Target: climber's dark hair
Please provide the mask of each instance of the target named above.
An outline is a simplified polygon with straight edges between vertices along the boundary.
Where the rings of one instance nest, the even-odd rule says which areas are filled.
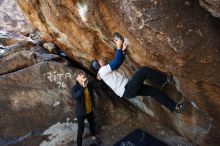
[[[99,73],[98,72],[100,68],[99,62],[97,60],[93,60],[90,65],[91,70],[95,73]]]

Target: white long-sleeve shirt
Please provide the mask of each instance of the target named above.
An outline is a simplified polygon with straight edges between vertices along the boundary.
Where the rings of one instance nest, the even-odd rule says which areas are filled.
[[[99,69],[98,73],[101,78],[119,97],[122,97],[125,91],[125,85],[128,83],[128,79],[117,71],[115,70],[112,71],[112,70],[109,64],[108,64],[104,66]]]

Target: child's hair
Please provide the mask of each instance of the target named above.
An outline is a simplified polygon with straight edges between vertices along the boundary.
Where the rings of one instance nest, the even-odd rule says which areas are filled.
[[[79,74],[84,74],[85,76],[85,72],[81,70],[76,70],[73,76],[73,79],[77,80],[76,79]]]

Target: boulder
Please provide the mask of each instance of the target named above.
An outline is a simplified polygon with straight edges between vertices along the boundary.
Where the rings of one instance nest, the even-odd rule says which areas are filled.
[[[0,28],[0,38],[2,38],[2,30],[12,32],[17,33],[17,36],[19,33],[23,34],[27,34],[31,33],[34,29],[34,28],[30,23],[25,17],[22,12],[16,0],[1,0],[0,5],[0,21],[1,19]]]
[[[214,17],[220,18],[220,1],[218,0],[199,0],[201,6],[211,13]]]
[[[4,56],[0,60],[0,86],[1,84],[0,93],[0,110],[1,108],[0,117],[0,144],[12,144],[24,140],[37,133],[39,137],[41,132],[51,126],[58,124],[58,123],[71,122],[76,125],[74,112],[75,104],[74,99],[71,95],[71,89],[75,82],[72,77],[77,67],[71,66],[65,59],[53,54],[47,54],[41,47],[32,44],[31,47],[27,44],[22,50],[20,45],[11,47],[12,49]],[[129,117],[131,110],[123,105],[123,101],[118,102],[110,92],[102,87],[100,87],[101,90],[97,92],[96,96],[98,112],[97,120],[100,126],[109,127],[125,120]],[[76,128],[74,128],[75,132],[71,135],[76,138]],[[110,96],[113,98],[106,98]],[[75,141],[75,139],[71,139],[70,140]],[[24,45],[26,43],[20,43]],[[42,133],[43,136],[46,133]]]
[[[70,91],[65,88],[69,87],[70,89],[72,83],[70,79],[72,72],[71,68],[66,67],[62,64],[57,62],[50,62],[44,61],[34,64],[30,57],[30,61],[23,60],[19,60],[22,55],[23,51],[19,56],[14,57],[15,63],[12,59],[7,62],[11,62],[8,69],[10,72],[0,76],[1,91],[0,95],[1,109],[1,137],[11,137],[23,135],[31,131],[38,130],[46,127],[59,120],[65,120],[69,115],[71,118],[71,109],[67,102],[67,98],[70,98]],[[58,101],[61,104],[54,106]],[[59,78],[55,79],[55,78],[59,73]]]
[[[216,145],[219,143],[220,129],[219,107],[220,103],[219,97],[220,93],[220,70],[219,65],[220,27],[220,20],[214,18],[201,7],[198,1],[174,1],[155,0],[147,1],[141,0],[137,1],[133,0],[120,0],[102,1],[96,0],[92,1],[86,0],[77,0],[71,1],[65,0],[61,1],[55,0],[51,1],[47,0],[36,0],[30,1],[22,0],[18,0],[19,5],[25,14],[34,25],[40,30],[43,40],[53,43],[64,51],[66,55],[88,69],[90,61],[96,58],[106,57],[112,60],[114,53],[114,45],[112,42],[112,34],[117,31],[128,38],[130,43],[125,62],[122,66],[119,71],[123,73],[128,77],[131,77],[135,70],[141,66],[146,66],[151,67],[165,73],[170,73],[174,75],[178,83],[176,87],[186,100],[191,101],[191,108],[183,114],[177,115],[170,113],[153,100],[144,98],[140,103],[148,106],[155,116],[153,118],[157,119],[161,125],[164,125],[184,136],[194,143],[201,145]]]

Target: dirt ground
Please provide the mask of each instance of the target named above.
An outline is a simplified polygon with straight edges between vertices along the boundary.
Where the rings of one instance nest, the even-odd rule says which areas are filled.
[[[181,136],[176,134],[174,131],[171,131],[162,127],[155,121],[154,121],[144,113],[140,112],[136,113],[138,114],[133,114],[130,118],[114,127],[110,127],[101,131],[98,136],[99,136],[102,142],[101,146],[111,146],[120,140],[131,132],[135,129],[140,129],[158,138],[162,141],[171,146],[187,146],[194,145],[188,141],[188,140]],[[83,139],[83,145],[87,146],[91,143],[91,139],[92,138],[88,137]],[[68,146],[72,146],[72,145],[76,146],[76,144],[72,142],[67,145]]]

